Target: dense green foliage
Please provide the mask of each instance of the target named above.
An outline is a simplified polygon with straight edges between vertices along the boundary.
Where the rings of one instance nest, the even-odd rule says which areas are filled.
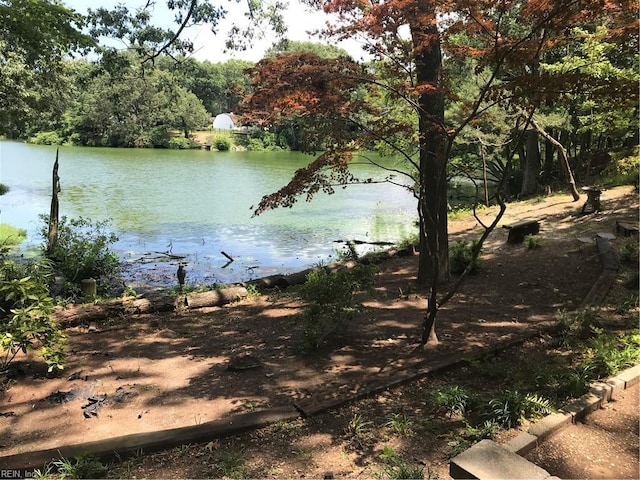
[[[3,258],[0,267],[0,355],[0,370],[6,369],[19,353],[27,353],[31,350],[37,350],[49,367],[49,371],[63,368],[65,358],[64,349],[66,336],[56,321],[51,317],[54,303],[48,291],[47,284],[52,272],[50,263],[43,261],[37,263],[21,265]]]
[[[466,241],[458,241],[451,245],[450,250],[450,265],[451,273],[456,274],[461,274],[470,264],[471,266],[469,273],[473,274],[478,272],[479,264],[479,260],[473,256],[473,249],[477,247],[477,242],[475,240],[470,242]]]
[[[77,294],[81,280],[92,278],[98,282],[98,293],[106,293],[108,286],[108,281],[117,273],[119,266],[119,260],[116,254],[111,250],[110,246],[117,241],[117,237],[109,231],[109,222],[93,222],[85,218],[69,219],[63,215],[59,223],[59,235],[57,243],[54,249],[47,253],[48,258],[52,261],[57,271],[61,273],[66,282],[66,293]],[[47,216],[41,216],[43,223],[43,227],[41,231],[42,238],[46,241],[48,234],[48,220]]]
[[[374,271],[372,266],[359,265],[352,269],[343,268],[332,273],[322,269],[316,269],[308,274],[306,283],[301,287],[300,293],[302,298],[310,304],[305,308],[303,316],[301,341],[303,351],[315,351],[329,340],[337,340],[344,334],[349,320],[360,310],[354,296],[355,293],[372,287]]]

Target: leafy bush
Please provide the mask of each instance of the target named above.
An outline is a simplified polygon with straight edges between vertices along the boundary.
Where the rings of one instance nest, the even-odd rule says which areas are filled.
[[[552,407],[549,401],[537,395],[529,393],[525,394],[516,390],[512,391],[504,391],[499,397],[490,400],[489,405],[491,421],[497,424],[510,429],[519,426],[524,419],[530,419],[535,418],[552,413]]]
[[[593,310],[582,310],[574,313],[561,312],[558,325],[558,331],[562,344],[567,345],[572,345],[596,335],[602,331],[602,324],[601,319],[597,316]]]
[[[303,299],[309,302],[309,306],[305,308],[302,335],[303,350],[307,351],[316,350],[328,339],[344,333],[347,323],[359,311],[354,298],[354,292],[372,287],[373,283],[374,267],[360,265],[352,269],[343,268],[333,273],[320,269],[311,272],[307,277],[307,281],[301,288],[300,293]]]
[[[0,350],[4,356],[0,359],[0,369],[6,369],[20,352],[25,353],[40,348],[40,355],[49,366],[49,371],[62,368],[65,359],[64,350],[66,336],[55,321],[50,317],[53,310],[53,299],[49,296],[45,278],[52,272],[47,262],[35,264],[29,268],[9,261],[3,261],[0,267]]]
[[[155,148],[168,148],[171,138],[169,132],[166,128],[162,127],[157,127],[150,130],[149,139],[151,145]]]
[[[171,138],[168,142],[168,147],[171,149],[187,149],[191,148],[191,143],[189,139],[182,137],[173,137],[175,138]]]
[[[215,148],[219,151],[229,151],[231,147],[231,141],[228,137],[222,136],[215,136],[212,143]]]
[[[478,269],[478,260],[473,261],[473,250],[477,244],[475,240],[471,242],[463,241],[458,241],[453,244],[450,249],[450,267],[451,273],[458,275],[463,273],[466,268],[473,262],[470,272],[472,274],[477,273]]]
[[[33,144],[44,145],[60,145],[63,143],[63,139],[57,132],[53,131],[47,132],[40,132],[33,136],[29,138],[28,142]]]
[[[83,279],[107,280],[115,275],[119,266],[119,260],[116,254],[110,249],[110,245],[119,240],[114,234],[109,232],[109,221],[96,222],[80,217],[76,219],[68,219],[64,215],[59,221],[59,236],[57,244],[52,252],[48,252],[47,256],[54,262],[56,268],[60,271],[67,281],[78,286]],[[41,231],[43,238],[47,239],[48,223],[48,216],[41,215],[44,225]],[[99,290],[103,289],[99,282]]]
[[[640,183],[640,149],[636,146],[630,151],[618,152],[611,155],[612,161],[604,172],[605,183],[617,185],[628,184],[635,185],[636,189]]]
[[[640,335],[637,331],[632,334],[624,336],[620,336],[613,334],[601,334],[589,340],[586,350],[588,357],[586,361],[586,365],[592,368],[596,378],[603,378],[614,374],[627,367],[632,366],[640,362]]]
[[[9,187],[7,185],[0,183],[0,196],[5,194],[9,191]]]

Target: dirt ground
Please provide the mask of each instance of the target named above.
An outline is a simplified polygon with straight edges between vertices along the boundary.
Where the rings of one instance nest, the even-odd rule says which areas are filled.
[[[600,233],[615,233],[615,220],[638,221],[638,197],[631,187],[619,187],[603,192],[601,213],[580,216],[581,202],[572,202],[568,194],[509,205],[501,225],[528,218],[542,219],[540,235],[541,248],[531,249],[506,243],[507,231],[499,227],[485,245],[479,273],[467,279],[459,292],[440,311],[437,328],[440,344],[416,351],[426,300],[414,288],[418,257],[396,257],[378,266],[374,294],[362,297],[365,310],[352,323],[341,342],[307,356],[300,353],[300,300],[286,292],[250,298],[229,306],[189,311],[115,318],[69,330],[68,364],[65,371],[51,379],[42,364],[31,357],[18,361],[10,377],[0,379],[0,456],[136,433],[198,424],[232,414],[285,405],[300,400],[351,389],[385,370],[454,353],[489,347],[510,333],[523,333],[551,321],[559,311],[576,309],[590,290],[602,269],[594,246],[579,240]],[[316,476],[327,470],[354,477],[366,470],[352,450],[335,448],[333,435],[325,428],[298,439],[299,445],[290,445],[290,458],[266,460],[261,476]],[[160,460],[155,471],[147,465],[143,476],[192,477],[208,476],[205,470],[191,470],[193,459],[172,469]],[[476,237],[480,230],[472,219],[466,218],[450,222],[451,241]],[[258,369],[229,369],[230,362],[245,355],[260,362]],[[445,461],[424,459],[443,478],[447,478]],[[377,401],[399,401],[392,394],[379,396]],[[484,218],[491,218],[493,208],[481,211]]]

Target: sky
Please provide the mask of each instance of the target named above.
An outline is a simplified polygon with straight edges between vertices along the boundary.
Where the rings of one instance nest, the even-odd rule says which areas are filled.
[[[265,51],[278,39],[272,34],[256,43],[253,49],[242,51],[225,52],[225,45],[226,33],[234,21],[243,23],[246,1],[218,0],[228,12],[227,17],[220,25],[218,29],[218,34],[214,35],[208,26],[192,27],[184,34],[193,41],[195,49],[193,56],[200,61],[208,60],[213,63],[222,62],[231,59],[238,59],[256,62],[263,58]],[[323,27],[327,17],[321,12],[310,12],[307,7],[301,5],[295,0],[289,0],[289,7],[284,16],[288,29],[287,38],[296,41],[319,41],[311,36],[306,32]],[[111,8],[118,4],[123,4],[131,8],[142,7],[147,0],[63,0],[66,5],[80,13],[86,13],[87,8]],[[172,13],[166,8],[164,0],[159,0],[154,15],[154,23],[167,25],[172,22]],[[350,41],[336,45],[346,50],[357,60],[363,55],[356,41]]]

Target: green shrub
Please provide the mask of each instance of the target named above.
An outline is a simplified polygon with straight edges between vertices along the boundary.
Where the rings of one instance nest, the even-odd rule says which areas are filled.
[[[260,151],[265,150],[265,146],[261,139],[257,138],[250,138],[247,143],[247,149],[253,151]]]
[[[212,143],[215,148],[219,151],[229,151],[231,147],[231,141],[228,137],[222,136],[217,136],[213,139]]]
[[[0,351],[3,355],[0,359],[0,369],[5,370],[20,352],[25,354],[32,350],[40,349],[39,354],[49,366],[49,371],[63,368],[65,358],[64,351],[66,337],[55,320],[50,317],[53,311],[53,299],[49,296],[46,284],[46,278],[51,272],[47,262],[36,263],[30,268],[8,261],[3,261],[0,267]]]
[[[450,249],[450,267],[451,273],[458,275],[463,273],[468,265],[472,264],[470,272],[472,274],[477,273],[478,269],[478,258],[473,262],[473,250],[477,244],[475,240],[471,242],[463,241],[458,241],[453,244]]]
[[[509,390],[502,393],[500,396],[489,401],[490,417],[491,421],[501,426],[508,428],[514,428],[519,426],[523,420],[535,418],[552,413],[552,407],[549,401],[537,395],[529,393],[525,394],[516,390],[512,391]]]
[[[9,187],[7,185],[0,183],[0,196],[5,194],[9,191]]]
[[[592,366],[587,363],[587,364],[561,372],[558,378],[555,394],[558,398],[577,398],[588,392],[590,388],[591,381],[594,380],[595,376]]]
[[[168,148],[171,138],[169,132],[166,128],[162,127],[158,127],[151,129],[149,137],[150,144],[155,148]]]
[[[168,142],[168,147],[171,149],[187,149],[191,148],[191,143],[189,139],[182,137],[173,137],[175,138],[171,138]]]
[[[328,272],[322,269],[314,270],[307,276],[307,280],[300,290],[301,297],[309,303],[303,314],[302,337],[302,346],[304,351],[316,350],[330,338],[334,338],[343,334],[350,319],[358,312],[359,308],[354,299],[354,292],[371,288],[373,284],[374,266],[369,266],[360,265],[352,269],[343,268],[333,273]]]
[[[113,277],[119,269],[119,260],[116,254],[109,247],[119,239],[109,231],[109,221],[96,222],[80,217],[76,219],[68,219],[64,215],[59,221],[59,236],[57,244],[52,252],[46,252],[47,256],[54,262],[56,269],[60,271],[67,281],[78,286],[83,279],[94,278],[98,283],[99,292],[104,293],[103,282]],[[45,240],[47,239],[48,225],[48,217],[43,215],[41,217],[44,223],[41,234]]]
[[[603,378],[615,374],[624,368],[632,366],[640,362],[640,335],[637,331],[629,335],[620,336],[613,334],[601,334],[589,340],[586,347],[587,359],[584,364],[592,369],[595,378]]]
[[[57,132],[53,131],[47,132],[40,132],[33,136],[29,138],[28,142],[33,144],[44,145],[60,145],[63,143],[63,139]]]
[[[603,174],[606,183],[616,185],[630,184],[638,187],[640,180],[640,150],[637,146],[632,149],[624,152],[618,152],[611,155],[612,161]]]
[[[562,344],[567,345],[574,345],[595,335],[602,331],[602,321],[593,310],[582,310],[574,313],[561,312],[558,324],[558,331]]]

